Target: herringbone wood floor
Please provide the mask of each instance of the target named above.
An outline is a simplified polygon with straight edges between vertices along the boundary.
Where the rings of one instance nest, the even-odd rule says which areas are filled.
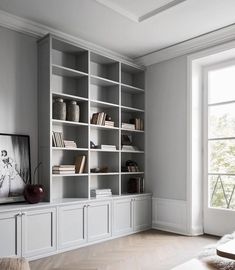
[[[97,244],[71,251],[34,261],[30,263],[31,270],[167,270],[196,256],[203,246],[213,243],[218,239],[210,236],[190,237],[167,233],[154,230],[150,230],[145,232],[140,233],[120,238]]]

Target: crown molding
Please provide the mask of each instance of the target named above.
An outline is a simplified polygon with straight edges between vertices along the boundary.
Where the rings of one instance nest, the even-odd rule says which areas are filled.
[[[139,23],[140,23],[154,16],[177,5],[188,0],[172,0],[168,3],[161,6],[146,13],[141,16],[138,16],[124,8],[109,0],[95,0],[100,4],[101,4],[110,9],[116,12],[134,22]]]
[[[177,57],[197,52],[208,48],[226,43],[235,40],[235,23],[226,27],[221,28],[217,30],[213,31],[180,43],[151,53],[134,59],[140,64],[147,66],[162,62]]]
[[[91,50],[94,52],[99,53],[112,58],[119,61],[120,59],[124,63],[126,63],[136,67],[139,67],[133,59],[126,56],[120,54],[114,51],[107,49],[103,47],[76,37],[72,35],[67,34],[63,32],[47,26],[30,20],[19,17],[4,11],[0,9],[0,26],[34,37],[38,39],[44,36],[49,33],[56,36],[68,41],[72,42],[86,49]]]

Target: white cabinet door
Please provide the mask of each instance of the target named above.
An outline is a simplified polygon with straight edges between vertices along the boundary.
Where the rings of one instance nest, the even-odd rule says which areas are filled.
[[[128,198],[126,199],[122,199],[114,200],[113,205],[113,230],[112,228],[113,235],[122,235],[133,231],[133,202],[132,204],[133,199],[132,198]]]
[[[21,218],[19,214],[20,213],[13,212],[15,213],[4,213],[0,214],[0,257],[6,257],[21,256]]]
[[[59,249],[68,248],[68,247],[77,246],[86,242],[86,228],[85,217],[86,211],[85,213],[86,206],[84,205],[71,205],[73,206],[68,206],[60,207],[59,210],[59,220],[58,218],[59,225],[58,223],[59,231],[58,233],[59,237]]]
[[[33,210],[23,213],[22,218],[22,253],[24,257],[31,257],[49,253],[56,250],[56,208],[47,208],[42,210]]]
[[[87,233],[88,239],[89,242],[99,240],[110,237],[111,235],[111,203],[108,201],[101,201],[103,202],[98,202],[89,204],[87,207],[87,211],[88,229]]]
[[[150,228],[151,226],[151,215],[152,217],[151,211],[152,213],[151,206],[151,196],[144,196],[142,197],[138,197],[134,199],[134,231],[138,231]]]

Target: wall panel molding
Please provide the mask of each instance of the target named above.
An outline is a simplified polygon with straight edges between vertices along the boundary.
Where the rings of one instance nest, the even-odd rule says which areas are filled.
[[[187,201],[179,200],[166,199],[153,197],[152,200],[152,211],[153,211],[152,215],[153,219],[152,226],[155,229],[177,233],[188,235],[188,229],[187,231],[188,226],[187,217]]]

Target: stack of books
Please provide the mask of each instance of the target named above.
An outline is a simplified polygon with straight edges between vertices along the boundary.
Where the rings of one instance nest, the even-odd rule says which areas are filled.
[[[139,118],[134,118],[130,120],[130,123],[135,125],[135,129],[138,130],[144,130],[144,120]]]
[[[122,123],[122,128],[125,129],[135,130],[135,124],[126,123]]]
[[[52,135],[52,142],[54,147],[64,147],[64,143],[63,136],[62,132],[54,132],[53,130]]]
[[[64,141],[64,147],[67,148],[77,148],[77,145],[75,141],[65,140]]]
[[[114,121],[105,121],[105,126],[110,127],[114,127]]]
[[[116,150],[117,149],[115,145],[103,145],[103,144],[97,147],[103,150],[111,150],[109,151]]]
[[[91,121],[91,124],[100,125],[105,125],[105,123],[106,113],[102,112],[97,112],[99,113],[93,113]]]
[[[122,145],[122,150],[125,151],[138,151],[139,150],[136,146],[130,145]]]
[[[54,174],[74,174],[75,172],[75,165],[55,165],[54,167],[53,165],[52,172]]]
[[[130,178],[128,182],[128,189],[127,187],[128,193],[144,193],[144,178],[142,177],[138,177],[134,178]]]
[[[77,156],[76,158],[75,165],[75,169],[76,173],[80,174],[83,173],[84,173],[85,166],[86,162],[86,156],[84,155],[80,155],[82,156]]]
[[[112,192],[111,189],[93,189],[95,190],[91,190],[91,197],[101,198],[106,197],[112,196]]]

